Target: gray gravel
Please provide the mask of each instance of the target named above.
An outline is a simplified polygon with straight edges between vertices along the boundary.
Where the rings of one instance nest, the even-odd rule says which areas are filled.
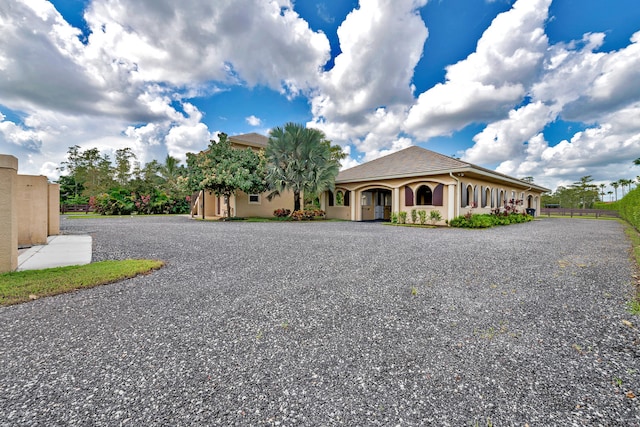
[[[90,233],[94,239],[94,260],[153,257],[168,262],[161,271],[115,284],[0,309],[0,426],[27,425],[173,425],[321,425],[584,426],[640,426],[640,319],[626,312],[626,304],[633,292],[633,268],[622,226],[614,221],[551,219],[487,230],[399,228],[373,223],[226,223],[193,221],[181,216],[62,220],[65,233]]]

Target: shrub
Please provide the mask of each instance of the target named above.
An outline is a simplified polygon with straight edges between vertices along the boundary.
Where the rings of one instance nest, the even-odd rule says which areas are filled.
[[[396,212],[392,212],[394,213],[391,213],[390,220],[392,224],[397,224],[398,222],[398,214]]]
[[[417,222],[417,215],[418,217],[417,211],[416,209],[412,209],[411,212],[411,220],[413,224],[416,224]]]
[[[442,217],[439,211],[437,210],[432,210],[430,213],[430,220],[433,225],[442,220]]]
[[[291,214],[291,210],[290,209],[286,209],[283,208],[279,209],[275,209],[273,215],[276,217],[280,218],[289,216]]]
[[[616,203],[620,216],[632,225],[636,230],[640,230],[640,188],[635,188],[627,193],[623,198]]]
[[[405,224],[406,222],[407,216],[407,212],[403,211],[400,211],[398,215],[398,223],[401,224]]]
[[[491,214],[469,214],[457,217],[448,222],[451,227],[467,228],[487,228],[499,225],[506,225],[525,222],[533,220],[533,217],[525,214],[515,213],[504,213],[499,215]]]
[[[291,214],[291,218],[298,221],[305,220],[312,220],[318,217],[325,217],[325,212],[320,209],[314,209],[312,210],[301,210],[295,211]]]
[[[419,212],[418,210],[419,221],[421,225],[424,225],[426,221],[426,211],[424,210],[420,210]]]

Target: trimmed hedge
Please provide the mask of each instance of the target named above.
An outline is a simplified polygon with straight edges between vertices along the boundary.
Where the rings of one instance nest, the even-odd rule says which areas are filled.
[[[620,216],[632,225],[635,229],[640,231],[640,188],[635,188],[626,194],[625,197],[620,200],[616,203]]]
[[[516,213],[509,214],[500,214],[496,215],[492,214],[476,214],[461,216],[455,218],[449,221],[449,225],[453,227],[464,228],[489,228],[495,226],[527,222],[533,220],[532,216],[526,214]]]

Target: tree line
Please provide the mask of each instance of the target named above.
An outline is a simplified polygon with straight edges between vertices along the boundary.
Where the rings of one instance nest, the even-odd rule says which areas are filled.
[[[187,169],[174,157],[167,155],[163,163],[153,160],[141,166],[131,148],[119,149],[115,151],[115,158],[112,162],[108,154],[103,154],[96,148],[83,150],[76,144],[68,149],[66,161],[62,162],[58,169],[63,173],[58,180],[60,187],[60,200],[62,205],[83,204],[91,204],[95,211],[105,214],[129,214],[134,212],[147,214],[164,213],[184,213],[189,211],[189,201],[190,191],[187,185]]]
[[[293,211],[300,211],[304,205],[303,194],[309,203],[322,191],[334,189],[335,179],[340,167],[340,161],[346,157],[340,146],[331,144],[320,130],[293,123],[271,129],[266,150],[241,149],[233,147],[227,135],[220,132],[218,141],[211,140],[207,149],[198,153],[187,153],[186,165],[181,165],[179,160],[168,155],[163,164],[153,160],[142,167],[130,147],[116,150],[114,160],[94,148],[83,151],[77,145],[69,148],[66,161],[62,162],[58,169],[64,174],[57,180],[61,187],[60,195],[62,204],[91,204],[95,211],[103,214],[158,213],[189,213],[192,193],[207,190],[227,200],[239,190],[249,194],[266,193],[270,200],[285,191],[291,191],[294,195]]]
[[[618,187],[622,192],[622,197],[631,191],[633,184],[640,183],[640,175],[636,180],[628,179],[620,179],[609,184],[614,190],[607,190],[607,184],[601,182],[599,185],[593,184],[593,179],[591,175],[587,175],[580,178],[579,180],[568,186],[559,186],[553,193],[542,195],[542,206],[555,206],[565,208],[581,208],[588,209],[596,207],[598,202],[606,202],[607,196],[609,202],[611,202],[618,201]]]

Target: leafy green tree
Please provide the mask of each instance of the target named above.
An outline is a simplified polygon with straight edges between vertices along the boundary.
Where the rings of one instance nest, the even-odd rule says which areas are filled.
[[[323,132],[312,128],[305,128],[302,124],[288,123],[281,127],[277,127],[271,130],[266,153],[268,167],[267,180],[272,191],[268,198],[271,199],[286,190],[292,191],[294,196],[294,212],[301,209],[301,193],[318,194],[325,190],[335,190],[335,178],[339,171],[341,154],[335,148],[333,151]]]
[[[125,186],[128,182],[131,175],[132,159],[135,161],[136,157],[131,148],[127,147],[125,148],[116,150],[115,155],[115,176],[116,180],[121,186]]]
[[[592,207],[598,196],[598,191],[596,185],[592,184],[593,180],[592,175],[588,175],[580,178],[580,180],[572,184],[571,188],[575,191],[575,196],[579,202],[581,208],[585,209]]]
[[[207,150],[197,154],[188,153],[187,158],[189,169],[189,181],[193,190],[205,190],[213,192],[218,196],[223,196],[229,204],[229,198],[239,190],[248,193],[260,193],[266,190],[266,183],[265,178],[266,172],[264,155],[249,148],[245,149],[233,148],[225,133],[220,133],[218,143],[212,140]],[[226,215],[230,216],[231,211],[228,206]]]
[[[58,170],[65,172],[68,179],[65,183],[69,184],[73,183],[73,197],[77,198],[80,196],[90,196],[107,190],[114,184],[113,177],[113,170],[108,155],[101,155],[97,148],[89,149],[82,151],[78,145],[69,147],[66,161],[62,162]]]

